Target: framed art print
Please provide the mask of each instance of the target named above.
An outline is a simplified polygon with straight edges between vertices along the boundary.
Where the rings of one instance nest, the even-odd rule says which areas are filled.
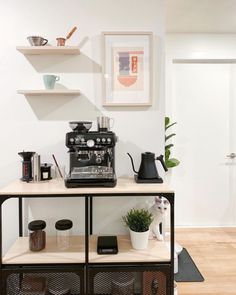
[[[152,32],[104,32],[103,35],[103,106],[151,106],[151,97],[152,93],[151,89],[152,83]]]

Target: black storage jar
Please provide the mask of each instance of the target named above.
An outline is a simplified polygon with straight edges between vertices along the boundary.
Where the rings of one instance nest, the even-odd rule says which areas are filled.
[[[29,249],[32,251],[39,251],[44,249],[46,245],[46,233],[44,230],[46,227],[46,222],[42,220],[34,220],[36,221],[32,221],[28,224],[29,234]]]

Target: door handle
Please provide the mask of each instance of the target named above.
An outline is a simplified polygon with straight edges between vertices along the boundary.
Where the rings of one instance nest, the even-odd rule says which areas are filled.
[[[236,154],[234,153],[230,153],[230,154],[226,156],[231,159],[232,159],[236,158]]]

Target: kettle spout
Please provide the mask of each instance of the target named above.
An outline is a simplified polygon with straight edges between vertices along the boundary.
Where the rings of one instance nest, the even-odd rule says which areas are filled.
[[[132,156],[128,153],[127,153],[131,160],[132,167],[134,172],[137,173],[139,173],[135,170],[134,165],[134,164]]]

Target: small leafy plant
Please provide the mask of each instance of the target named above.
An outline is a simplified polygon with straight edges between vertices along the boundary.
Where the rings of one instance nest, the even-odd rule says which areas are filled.
[[[135,209],[133,208],[124,216],[122,218],[127,227],[129,227],[132,231],[139,232],[145,232],[150,229],[149,228],[150,225],[153,220],[153,216],[152,215],[148,210],[142,209]]]
[[[175,158],[171,158],[171,149],[174,145],[172,143],[170,144],[166,144],[167,141],[176,135],[175,133],[170,133],[172,134],[165,134],[165,165],[166,163],[167,168],[172,168],[179,165],[180,161],[179,160]],[[171,123],[169,117],[165,117],[165,133],[168,129],[176,124],[178,123],[176,122]]]

